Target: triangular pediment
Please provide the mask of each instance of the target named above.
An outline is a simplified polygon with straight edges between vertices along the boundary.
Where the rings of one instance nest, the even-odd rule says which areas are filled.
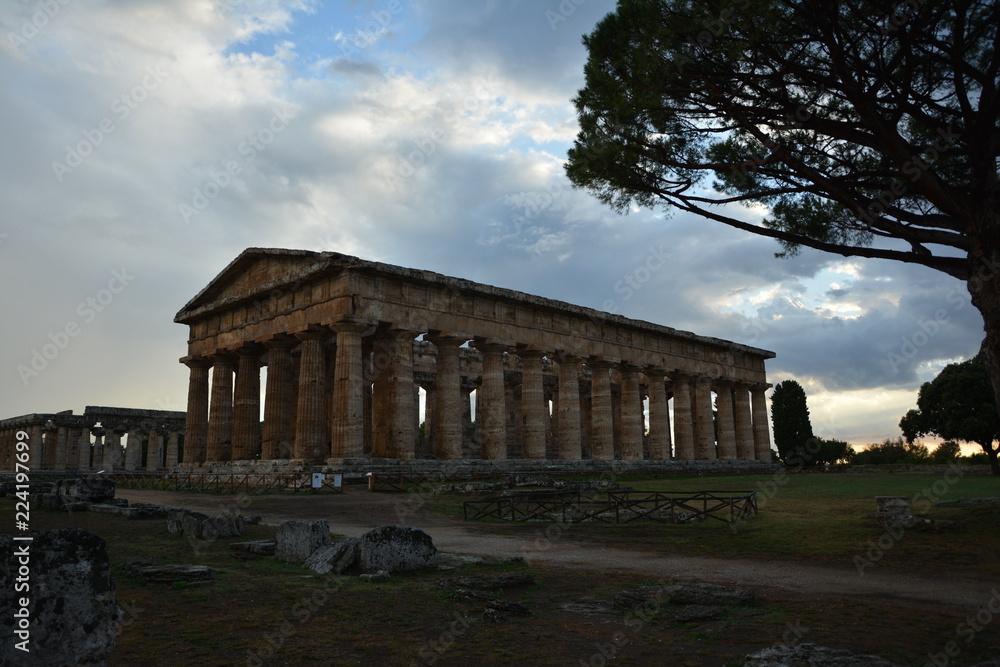
[[[250,248],[243,252],[224,269],[203,289],[179,311],[173,321],[184,324],[189,318],[247,299],[259,298],[260,294],[269,292],[297,282],[329,266],[329,262],[323,253],[301,250]]]

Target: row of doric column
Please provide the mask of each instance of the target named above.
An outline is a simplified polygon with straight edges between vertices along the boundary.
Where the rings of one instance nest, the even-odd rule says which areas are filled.
[[[72,419],[65,424],[55,420],[36,421],[20,423],[15,418],[6,420],[0,428],[0,469],[11,470],[15,468],[17,445],[19,441],[27,442],[29,455],[28,466],[30,470],[51,470],[55,471],[78,470],[156,470],[175,467],[179,461],[183,434],[179,429],[149,428],[126,424],[118,425],[107,423],[97,426]],[[18,439],[18,432],[22,432],[28,436]],[[146,446],[145,458],[142,446],[145,440]]]
[[[469,382],[461,373],[460,350],[467,343],[481,354],[481,369],[476,386],[477,449],[471,453],[473,458],[502,459],[510,456],[510,428],[517,429],[520,458],[578,460],[584,457],[584,440],[591,458],[612,459],[619,450],[621,459],[734,459],[771,461],[764,392],[768,385],[741,383],[663,368],[642,367],[615,359],[583,358],[509,341],[476,338],[456,332],[424,331],[344,320],[327,326],[313,325],[292,334],[275,336],[204,356],[190,356],[180,360],[190,368],[184,460],[191,463],[286,458],[318,462],[331,458],[373,457],[407,459],[416,457],[419,424],[417,383],[414,376],[414,342],[421,335],[435,346],[433,389],[426,406],[434,459],[458,459],[469,454],[463,449]],[[268,366],[262,428],[260,421],[260,366]],[[546,389],[543,362],[556,367],[555,393]],[[520,366],[520,398],[515,399],[506,376]],[[581,396],[584,375],[590,375],[589,396]],[[646,434],[643,397],[648,397],[649,428]],[[620,393],[616,409],[613,401],[612,374]],[[713,390],[717,400],[718,424],[713,416]],[[672,397],[674,418],[671,426],[669,403]]]

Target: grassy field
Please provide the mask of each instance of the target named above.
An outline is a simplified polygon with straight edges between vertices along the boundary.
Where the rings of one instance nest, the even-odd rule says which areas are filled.
[[[756,476],[685,477],[651,480],[623,478],[618,483],[637,490],[664,491],[757,491],[760,514],[733,527],[715,520],[693,525],[666,525],[649,522],[617,525],[586,523],[572,526],[573,533],[596,541],[679,554],[800,560],[832,564],[850,564],[857,554],[864,555],[886,532],[864,516],[874,511],[876,495],[910,496],[914,513],[931,518],[961,521],[963,531],[955,536],[907,530],[878,561],[876,566],[921,571],[958,569],[1000,579],[1000,506],[969,508],[935,508],[933,502],[955,498],[1000,496],[1000,479],[980,476],[936,475],[921,473],[869,474],[777,474]],[[428,496],[428,509],[461,518],[464,496]],[[538,526],[497,522],[490,528],[505,534],[533,534]]]
[[[655,581],[617,572],[580,572],[515,564],[471,566],[460,571],[433,571],[397,576],[385,584],[368,584],[354,577],[320,577],[268,558],[233,559],[229,542],[271,537],[274,528],[251,526],[243,537],[216,541],[196,554],[183,538],[167,534],[162,521],[131,521],[94,513],[31,512],[33,529],[80,526],[106,539],[125,621],[111,665],[508,665],[677,665],[683,667],[736,667],[747,653],[790,639],[880,655],[901,665],[925,665],[928,654],[941,651],[971,610],[895,599],[877,602],[853,597],[808,599],[764,593],[752,610],[734,610],[720,621],[678,622],[663,614],[639,620],[631,611],[609,606],[616,592]],[[741,558],[756,557],[842,565],[883,533],[864,514],[874,510],[874,495],[903,495],[938,498],[1000,496],[1000,479],[965,477],[933,487],[942,477],[918,474],[866,475],[808,475],[640,480],[622,482],[641,490],[757,490],[761,495],[761,514],[732,531],[724,522],[693,525],[574,525],[574,534],[615,546]],[[961,521],[965,530],[955,536],[907,531],[875,566],[923,572],[957,570],[996,579],[1000,516],[996,508],[937,509],[927,514]],[[436,585],[444,576],[510,570],[531,571],[537,585],[497,592],[496,596],[528,606],[532,615],[493,623],[483,619],[484,602],[459,599]],[[120,566],[134,556],[152,556],[157,562],[200,563],[221,570],[210,583],[195,585],[150,584],[124,574]],[[963,666],[1000,654],[1000,622],[990,623],[947,664]],[[426,511],[460,514],[461,496],[429,497]],[[0,499],[0,525],[13,525],[13,502]],[[488,525],[497,533],[538,530],[535,526]]]

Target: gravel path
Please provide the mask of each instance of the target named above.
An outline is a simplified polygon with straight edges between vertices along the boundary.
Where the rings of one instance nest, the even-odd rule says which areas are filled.
[[[1000,583],[957,573],[914,574],[867,567],[862,577],[852,563],[836,566],[801,564],[788,560],[728,559],[667,554],[593,544],[572,534],[572,526],[549,525],[541,524],[531,537],[490,534],[488,524],[467,523],[442,516],[414,513],[412,504],[420,499],[412,494],[374,493],[351,486],[343,495],[256,496],[254,506],[245,513],[262,515],[263,523],[276,525],[285,520],[314,520],[326,518],[333,533],[355,537],[378,525],[402,524],[421,528],[431,535],[439,551],[494,556],[521,556],[531,564],[579,569],[628,571],[676,581],[699,581],[769,590],[797,596],[860,596],[871,600],[894,599],[977,608],[990,600],[993,589],[1000,589]],[[235,497],[176,492],[118,489],[117,496],[133,502],[146,502],[195,510],[211,514],[235,508]]]

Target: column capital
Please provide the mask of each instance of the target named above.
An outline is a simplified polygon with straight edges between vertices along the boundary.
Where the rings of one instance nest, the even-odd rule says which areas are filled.
[[[448,346],[460,347],[466,342],[473,338],[472,336],[462,333],[450,331],[432,330],[424,336],[424,340],[429,341],[437,347]]]
[[[556,349],[554,356],[554,360],[560,365],[567,364],[576,365],[586,360],[586,357],[577,355],[565,350],[560,350]]]
[[[696,374],[687,371],[679,370],[675,370],[668,373],[669,377],[674,381],[687,382],[691,382],[697,378]]]
[[[277,334],[258,341],[266,350],[277,349],[289,349],[296,345],[298,341],[295,337],[285,334]]]
[[[621,360],[617,358],[598,356],[592,356],[585,360],[586,364],[593,369],[598,369],[609,370],[613,368],[618,368],[621,364]]]
[[[255,342],[249,341],[242,344],[233,351],[238,356],[260,356],[264,351],[265,347]]]
[[[472,341],[472,345],[477,349],[484,352],[506,352],[512,348],[516,347],[514,342],[501,339],[491,338],[476,338]]]
[[[414,340],[416,337],[425,332],[425,330],[416,328],[397,326],[391,326],[385,329],[381,333],[382,337],[399,340]]]
[[[319,325],[310,325],[306,328],[292,333],[293,336],[300,341],[305,341],[309,340],[316,341],[325,341],[331,338],[333,335],[329,328]]]
[[[210,368],[212,365],[212,361],[207,357],[200,355],[193,355],[180,358],[179,361],[190,368]]]
[[[225,350],[221,349],[207,356],[213,363],[226,362],[233,362],[238,356],[230,350]]]
[[[643,368],[637,365],[628,362],[624,362],[620,364],[619,363],[618,368],[623,375],[627,374],[632,375],[636,375],[643,371]]]
[[[751,383],[751,389],[758,391],[765,391],[773,386],[771,383],[763,382],[757,383]]]
[[[357,319],[351,319],[343,318],[331,322],[328,326],[336,333],[351,333],[362,334],[372,328],[373,323]]]
[[[644,375],[651,379],[657,378],[661,378],[665,379],[671,372],[658,366],[646,366],[642,371]]]

